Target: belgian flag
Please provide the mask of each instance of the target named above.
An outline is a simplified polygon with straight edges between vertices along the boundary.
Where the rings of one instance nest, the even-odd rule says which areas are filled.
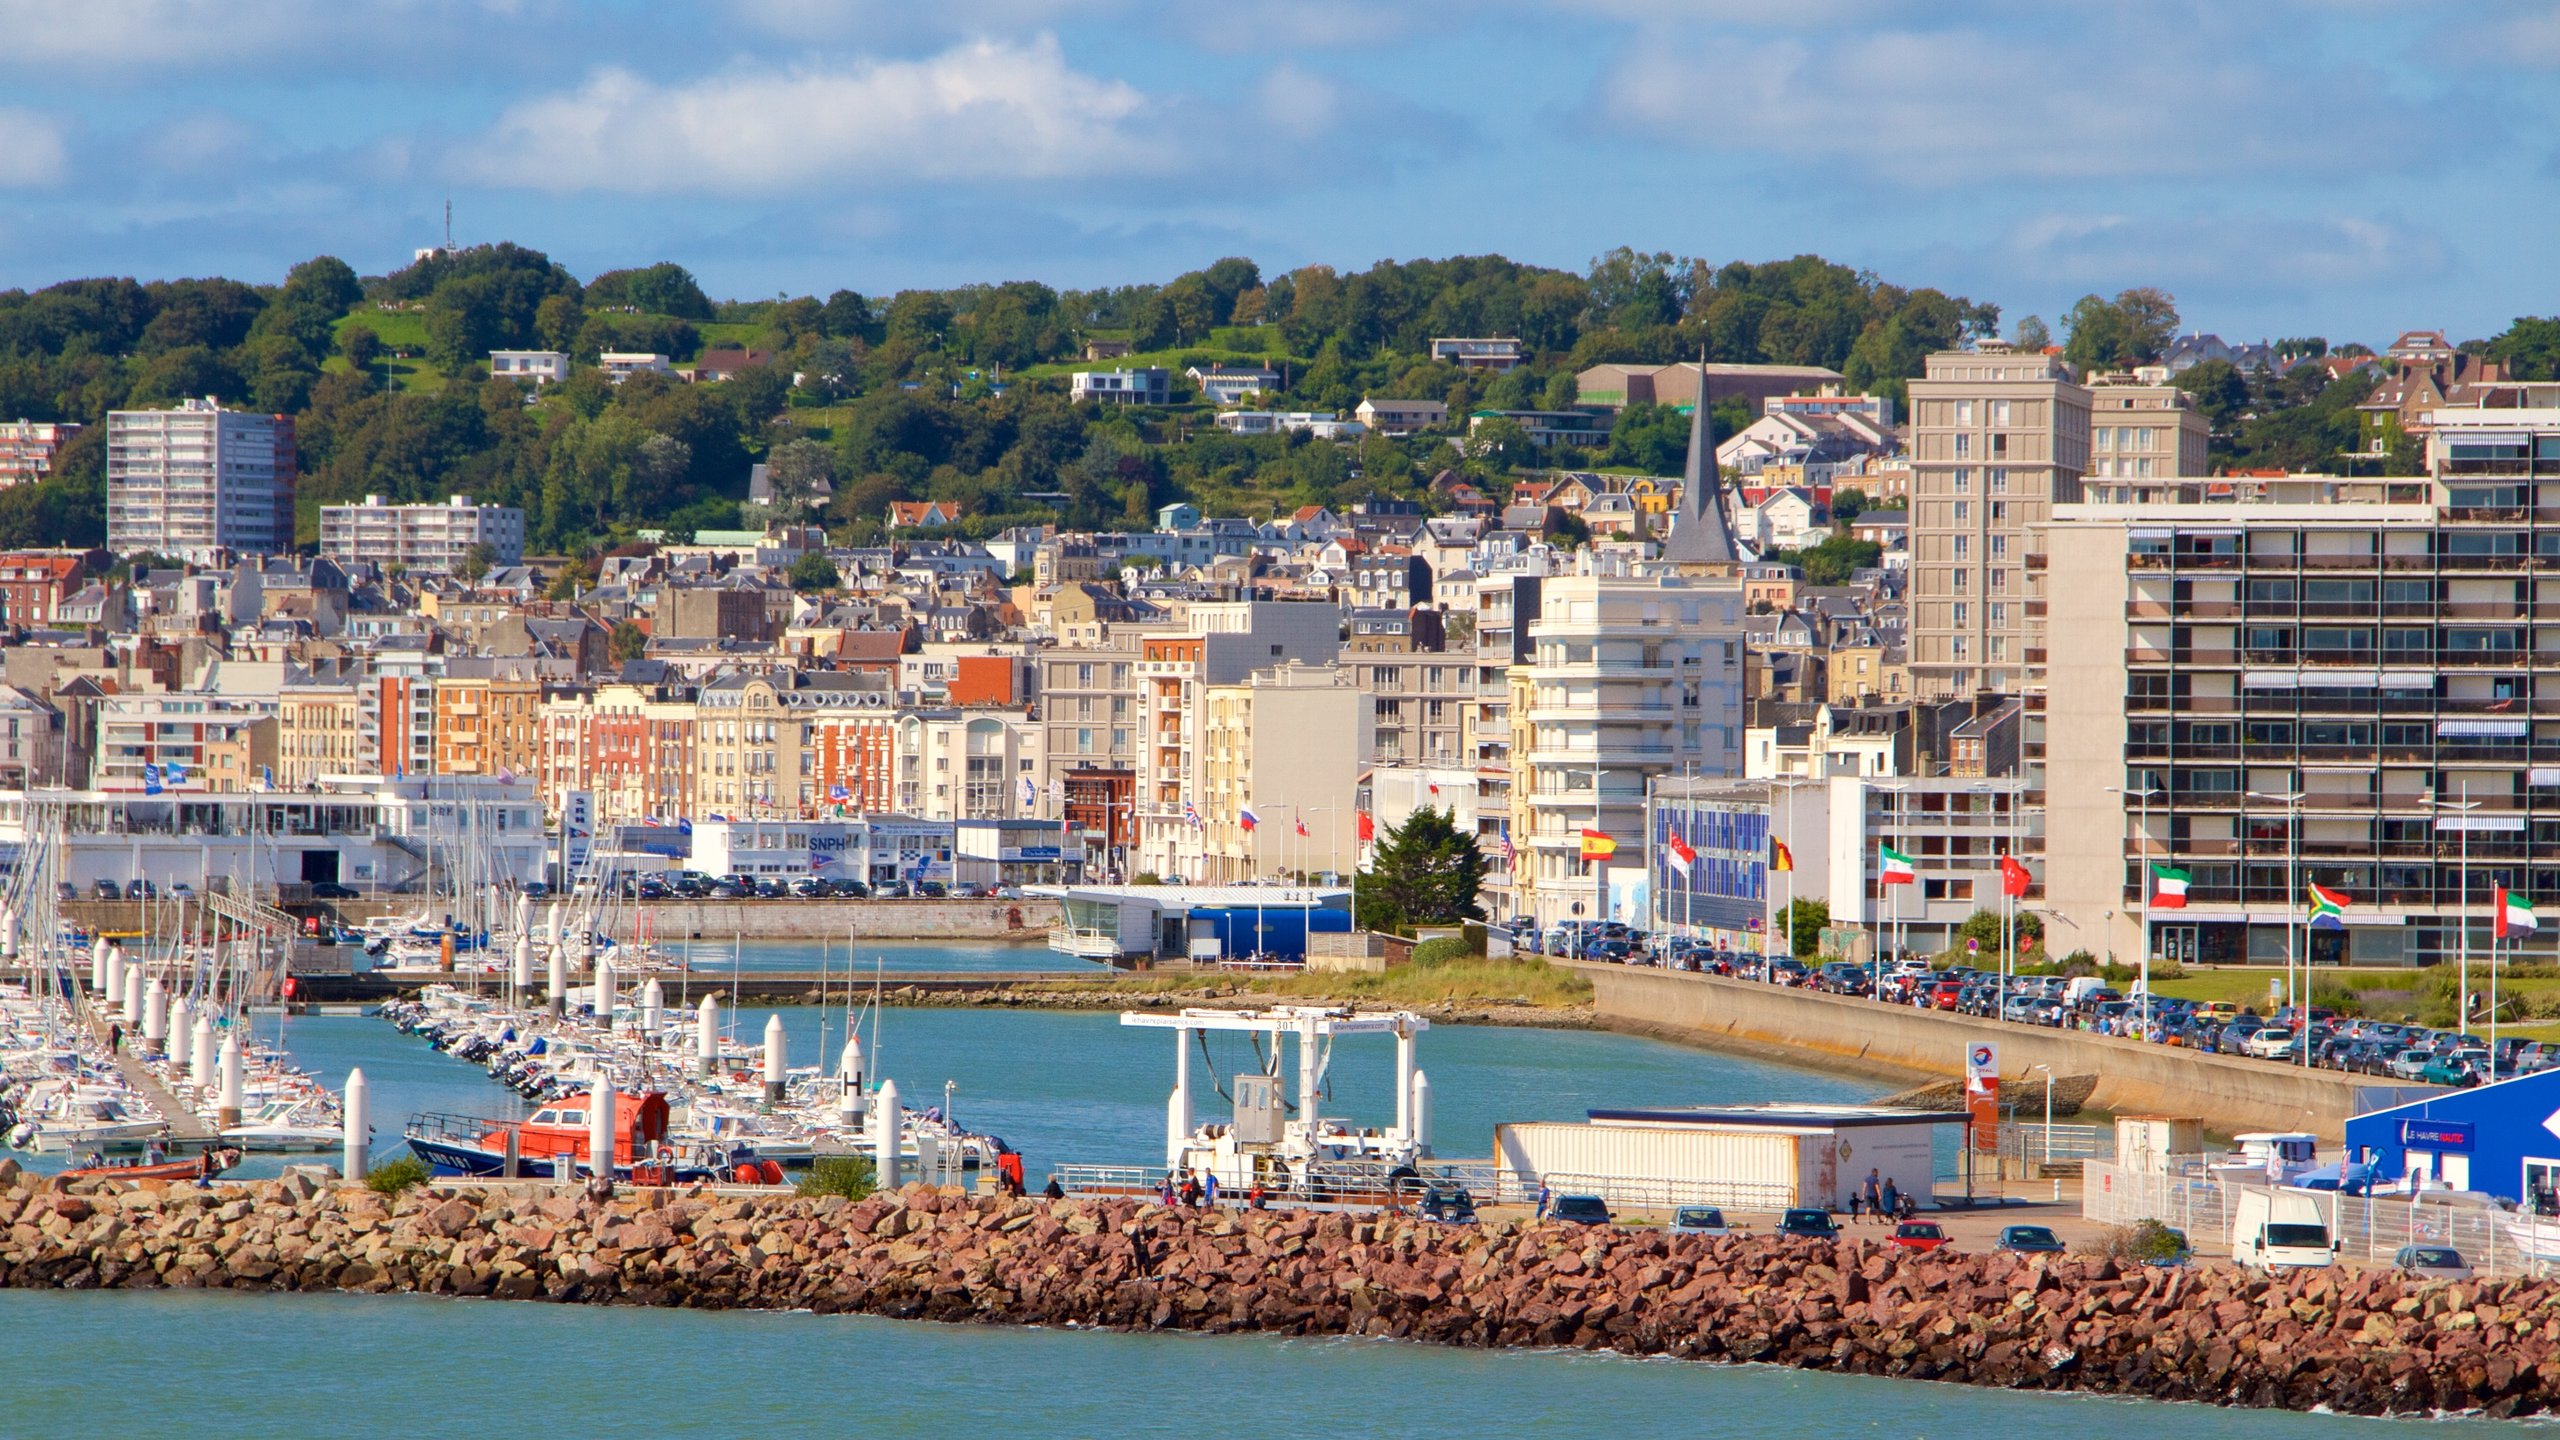
[[[1791,851],[1785,843],[1773,836],[1770,841],[1770,856],[1767,868],[1772,872],[1791,872],[1795,868]]]

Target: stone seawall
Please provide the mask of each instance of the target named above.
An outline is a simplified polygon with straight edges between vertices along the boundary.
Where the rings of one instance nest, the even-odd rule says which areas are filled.
[[[2018,1087],[2022,1108],[2034,1105],[2042,1077],[2024,1078],[2040,1064],[2059,1076],[2097,1076],[2089,1103],[2111,1111],[2200,1117],[2219,1131],[2302,1130],[2339,1140],[2359,1088],[2386,1083],[2372,1078],[2077,1032],[2022,1025],[1751,982],[1640,967],[1562,962],[1593,979],[1596,1011],[1604,1023],[1712,1043],[1724,1041],[1768,1052],[1825,1055],[1877,1073],[1960,1074],[1969,1045],[1995,1041],[2004,1084]]]
[[[1427,1226],[1394,1216],[1181,1210],[1148,1203],[973,1199],[917,1188],[864,1200],[637,1189],[609,1202],[528,1187],[383,1195],[299,1179],[215,1188],[22,1178],[0,1162],[0,1286],[399,1292],[577,1303],[806,1310],[940,1321],[1387,1337],[1460,1346],[1552,1346],[2034,1389],[2373,1414],[2478,1409],[2497,1416],[2547,1413],[2560,1395],[2560,1285],[2520,1281],[2421,1286],[2388,1271],[2312,1272],[2277,1282],[2218,1268],[2125,1270],[2106,1258],[1901,1253],[1874,1244],[1686,1236],[1611,1227]]]

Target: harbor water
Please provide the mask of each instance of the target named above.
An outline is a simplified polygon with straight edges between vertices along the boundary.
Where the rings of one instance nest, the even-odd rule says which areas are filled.
[[[1962,1436],[2075,1427],[2194,1440],[2365,1434],[2415,1425],[1981,1391],[1951,1386],[1545,1352],[1477,1353],[1376,1341],[1137,1335],[949,1326],[845,1317],[577,1307],[405,1297],[0,1292],[0,1435],[328,1436],[377,1425],[429,1436],[484,1434],[494,1393],[595,1436],[694,1436],[852,1432],[899,1436],[1198,1434],[1229,1422],[1203,1418],[1206,1393],[1217,1416],[1282,1416],[1344,1435]],[[876,1063],[918,1106],[941,1103],[950,1079],[961,1123],[1011,1140],[1037,1177],[1055,1162],[1160,1164],[1173,1043],[1167,1032],[1123,1028],[1113,1013],[889,1008],[866,1040]],[[1865,1099],[1874,1084],[1603,1032],[1441,1026],[1422,1038],[1443,1155],[1484,1155],[1498,1119],[1578,1119],[1590,1107]],[[376,1156],[397,1153],[399,1124],[412,1111],[521,1114],[522,1104],[483,1073],[370,1016],[259,1017],[257,1025],[333,1088],[361,1064],[373,1095]],[[1342,1042],[1327,1114],[1383,1119],[1390,1104],[1393,1046]],[[842,1007],[782,1009],[795,1066],[831,1059],[847,1020]],[[1215,1037],[1194,1075],[1226,1077],[1256,1062],[1240,1037]],[[919,947],[918,968],[965,968],[954,947]],[[739,1034],[758,1035],[771,1011],[750,1007],[729,1017]],[[247,1173],[272,1173],[286,1157],[253,1157]],[[2425,1433],[2487,1429],[2459,1421]]]

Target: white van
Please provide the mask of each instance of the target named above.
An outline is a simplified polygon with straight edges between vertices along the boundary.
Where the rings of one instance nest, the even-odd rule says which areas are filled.
[[[2239,1194],[2234,1214],[2231,1247],[2235,1264],[2273,1274],[2308,1268],[2329,1268],[2336,1263],[2337,1243],[2331,1238],[2319,1198],[2308,1194],[2246,1190]]]

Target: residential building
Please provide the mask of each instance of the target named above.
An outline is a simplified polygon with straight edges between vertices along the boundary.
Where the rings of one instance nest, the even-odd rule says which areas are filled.
[[[1742,765],[1742,604],[1739,578],[1654,576],[1596,570],[1589,560],[1583,573],[1548,577],[1539,588],[1539,610],[1526,624],[1531,661],[1510,668],[1511,838],[1515,847],[1513,908],[1544,923],[1620,908],[1605,885],[1612,867],[1639,883],[1646,872],[1644,803],[1651,781],[1666,775],[1737,776]],[[1586,830],[1606,834],[1619,846],[1614,858],[1595,866],[1580,859]]]
[[[542,350],[492,350],[489,356],[491,378],[496,379],[514,379],[539,385],[564,382],[570,374],[571,358],[566,352]]]
[[[2047,776],[2047,884],[2056,907],[2105,922],[2104,954],[2139,955],[2152,866],[2186,871],[2185,906],[2149,909],[2151,954],[2206,963],[2442,964],[2487,949],[2495,890],[2560,895],[2560,635],[2551,628],[2547,572],[2560,564],[2560,408],[2435,413],[2428,438],[2433,479],[2349,479],[2311,474],[2212,481],[2097,482],[2054,520],[2054,566],[2074,579],[2053,595],[2053,666],[2022,747]],[[2347,897],[2339,927],[2301,928],[2308,885]]]
[[[494,674],[467,676],[447,674],[433,688],[435,751],[434,774],[441,776],[497,776],[511,780],[538,775],[541,761],[540,734],[542,683],[530,678],[511,678]],[[476,668],[492,668],[484,660]]]
[[[2091,392],[2071,380],[2058,358],[1989,345],[1977,351],[1943,352],[1927,358],[1924,377],[1910,381],[1912,493],[1910,516],[1910,666],[1914,687],[1923,698],[2018,688],[2029,682],[2043,661],[2044,527],[2054,504],[2073,501],[2089,462]]]
[[[619,384],[630,376],[644,371],[667,375],[673,375],[671,357],[663,354],[643,352],[602,352],[598,358],[599,367],[613,384]]]
[[[200,563],[214,563],[225,553],[260,555],[291,549],[296,460],[293,419],[227,409],[208,397],[165,411],[112,411],[108,418],[107,491],[108,549],[123,555],[149,552]]]
[[[1469,763],[1465,740],[1467,711],[1475,696],[1477,664],[1474,655],[1410,649],[1397,653],[1346,654],[1341,663],[1355,685],[1371,698],[1372,745],[1358,752],[1359,758],[1379,764],[1459,765]]]
[[[1134,367],[1110,371],[1075,371],[1070,376],[1070,398],[1076,402],[1090,401],[1109,404],[1163,405],[1170,402],[1170,371],[1162,367]]]
[[[1481,338],[1452,338],[1433,338],[1430,342],[1431,359],[1435,362],[1494,372],[1504,372],[1527,363],[1530,358],[1525,344],[1520,339],[1505,337]]]
[[[1561,444],[1595,448],[1606,444],[1610,427],[1610,416],[1586,410],[1548,411],[1519,410],[1515,411],[1481,410],[1471,414],[1468,430],[1471,437],[1493,419],[1505,419],[1519,424],[1532,444],[1543,448]]]
[[[1448,408],[1446,401],[1366,397],[1354,411],[1355,418],[1372,431],[1391,438],[1405,438],[1426,429],[1447,424]]]
[[[1829,780],[1828,908],[1834,927],[1857,927],[1867,938],[1858,959],[1893,950],[1936,955],[1957,944],[1957,931],[1976,912],[2001,906],[2002,855],[2016,856],[2030,872],[2028,894],[2020,901],[2057,921],[2047,940],[2077,948],[2084,942],[2068,927],[2099,922],[2096,913],[2049,903],[2036,857],[2038,818],[2025,780],[1933,777],[1884,778],[1842,775]],[[1882,850],[1888,848],[1912,862],[1915,878],[1909,883],[1884,883]]]
[[[55,455],[82,427],[76,423],[21,421],[0,423],[0,488],[40,480],[50,473]]]
[[[1123,630],[1100,643],[1045,651],[1039,656],[1042,723],[1047,727],[1043,750],[1050,768],[1040,781],[1045,790],[1074,770],[1097,768],[1107,770],[1131,769],[1136,765],[1140,687],[1136,674],[1140,655],[1138,632]]]
[[[1647,403],[1689,410],[1694,407],[1699,385],[1699,364],[1693,360],[1668,364],[1608,363],[1586,368],[1577,375],[1576,404],[1614,412],[1630,404]],[[1706,367],[1716,399],[1737,398],[1747,401],[1756,417],[1770,400],[1846,384],[1839,371],[1817,366],[1711,363]]]
[[[525,540],[524,512],[512,507],[474,504],[469,496],[454,495],[444,504],[391,505],[381,495],[367,495],[361,504],[324,506],[321,510],[321,555],[341,565],[368,563],[418,574],[461,574],[475,547],[488,546],[483,556],[490,568],[522,564]]]
[[[1754,953],[1787,952],[1783,932],[1773,940],[1770,924],[1793,899],[1828,901],[1830,783],[1777,780],[1738,781],[1666,775],[1655,783],[1647,805],[1646,831],[1652,905],[1648,928],[1660,933],[1693,936],[1717,947]],[[1667,842],[1676,835],[1696,858],[1681,865]],[[1793,869],[1772,870],[1777,844],[1786,846]]]
[[[1026,710],[978,708],[905,712],[898,718],[893,799],[897,813],[935,821],[996,820],[1030,816],[1047,801],[1038,786],[1041,729]]]
[[[0,554],[0,626],[37,630],[53,627],[59,608],[89,582],[94,570],[106,567],[92,564],[94,552],[68,551],[24,551]]]
[[[212,694],[183,692],[122,694],[100,697],[95,708],[96,737],[88,788],[103,791],[143,792],[156,782],[170,789],[202,789],[201,776],[209,764],[208,746],[245,742],[244,730],[262,721],[272,721],[278,713],[275,699],[233,698]]]
[[[279,689],[273,779],[280,789],[299,790],[317,787],[325,776],[381,775],[377,723],[365,700],[364,688],[352,680],[290,682]]]
[[[1298,602],[1223,602],[1191,605],[1185,632],[1139,637],[1136,790],[1139,870],[1166,876],[1199,876],[1205,868],[1207,814],[1201,810],[1205,686],[1235,684],[1256,671],[1292,661],[1327,664],[1339,652],[1339,612],[1333,605]]]
[[[2089,477],[2146,479],[2208,474],[2208,424],[2187,393],[2167,383],[2166,371],[2148,369],[2130,374],[2102,374],[2090,378],[2090,446]]]
[[[1282,378],[1278,371],[1263,367],[1209,365],[1190,367],[1183,373],[1199,387],[1203,400],[1218,406],[1238,405],[1257,395],[1281,390]]]
[[[1368,751],[1365,698],[1338,667],[1292,662],[1255,672],[1238,683],[1202,687],[1201,780],[1198,800],[1209,883],[1229,883],[1288,875],[1349,872],[1357,846],[1355,818],[1347,812]],[[1243,822],[1248,809],[1256,821],[1249,830]]]
[[[1342,419],[1332,412],[1281,412],[1235,409],[1216,416],[1217,426],[1233,434],[1249,436],[1304,432],[1316,440],[1355,440],[1367,431],[1364,422]]]

